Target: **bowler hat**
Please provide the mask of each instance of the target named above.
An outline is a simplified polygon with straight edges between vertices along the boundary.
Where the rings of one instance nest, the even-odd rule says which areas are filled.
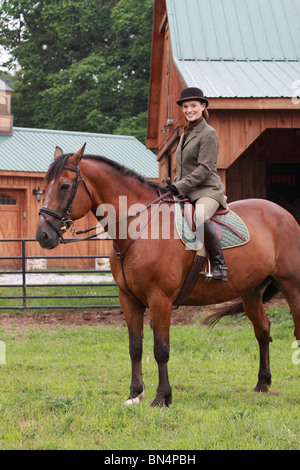
[[[180,98],[177,102],[177,103],[180,107],[184,101],[193,101],[191,100],[199,101],[205,103],[207,107],[209,105],[209,101],[205,98],[202,90],[198,88],[194,87],[190,87],[182,90],[181,93]]]

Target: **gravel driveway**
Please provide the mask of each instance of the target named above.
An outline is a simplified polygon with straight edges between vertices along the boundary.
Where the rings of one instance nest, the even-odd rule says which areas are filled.
[[[90,284],[92,283],[97,284],[105,282],[109,283],[114,282],[113,276],[110,274],[105,275],[101,274],[95,275],[91,274],[87,275],[83,274],[57,274],[51,273],[47,274],[39,273],[30,273],[26,275],[26,285],[28,286],[38,284],[66,284],[66,285],[83,283]],[[0,286],[8,285],[22,285],[22,274],[4,274],[0,276]]]

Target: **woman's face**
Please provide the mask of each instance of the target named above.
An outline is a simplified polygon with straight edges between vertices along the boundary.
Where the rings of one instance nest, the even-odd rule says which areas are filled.
[[[182,104],[182,108],[185,119],[189,122],[192,122],[198,119],[202,116],[202,114],[205,109],[205,104],[201,102],[197,101],[186,101]]]

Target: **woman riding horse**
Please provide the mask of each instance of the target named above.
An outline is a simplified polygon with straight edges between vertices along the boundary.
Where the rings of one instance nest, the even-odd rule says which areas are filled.
[[[254,391],[266,393],[271,383],[271,376],[269,360],[270,324],[263,307],[263,295],[268,286],[275,284],[282,292],[290,307],[295,326],[295,338],[300,342],[300,228],[292,215],[277,205],[266,200],[250,199],[230,203],[230,209],[241,217],[249,230],[250,238],[248,243],[226,250],[225,258],[231,275],[226,283],[213,280],[208,284],[200,277],[183,305],[206,305],[226,302],[235,299],[242,300],[245,313],[252,322],[259,347],[259,364],[258,381]],[[110,259],[112,273],[119,288],[119,299],[129,332],[129,347],[132,371],[129,397],[125,404],[137,403],[143,395],[144,387],[142,371],[143,325],[145,309],[149,307],[154,335],[154,354],[158,367],[158,387],[152,406],[169,406],[172,401],[172,390],[168,376],[168,366],[170,346],[170,327],[172,307],[181,290],[194,257],[193,251],[187,250],[179,239],[122,237],[116,235]],[[113,161],[99,156],[83,155],[84,147],[74,154],[64,154],[60,149],[56,149],[55,160],[46,174],[44,201],[37,224],[36,238],[44,249],[54,249],[60,242],[63,235],[73,222],[91,211],[100,220],[98,209],[102,204],[115,208],[117,226],[135,220],[136,215],[130,214],[124,219],[120,204],[120,196],[126,196],[129,207],[142,202],[145,206],[145,212],[152,226],[151,207],[157,200],[159,187]]]
[[[218,237],[210,220],[220,206],[226,208],[224,193],[224,187],[218,174],[216,168],[219,146],[217,132],[205,121],[208,116],[207,108],[209,103],[199,88],[187,88],[182,91],[177,104],[182,107],[184,117],[188,123],[181,138],[176,152],[177,174],[174,183],[166,187],[174,194],[185,194],[195,206],[196,231],[198,242],[197,255],[203,255],[203,239],[202,234],[204,228],[204,242],[212,264],[211,275],[214,279],[228,281],[227,269]]]

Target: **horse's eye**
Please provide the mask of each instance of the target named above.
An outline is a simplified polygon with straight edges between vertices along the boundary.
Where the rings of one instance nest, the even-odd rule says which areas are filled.
[[[63,182],[65,183],[61,183],[60,188],[61,191],[67,191],[70,187],[70,183],[69,183]]]

